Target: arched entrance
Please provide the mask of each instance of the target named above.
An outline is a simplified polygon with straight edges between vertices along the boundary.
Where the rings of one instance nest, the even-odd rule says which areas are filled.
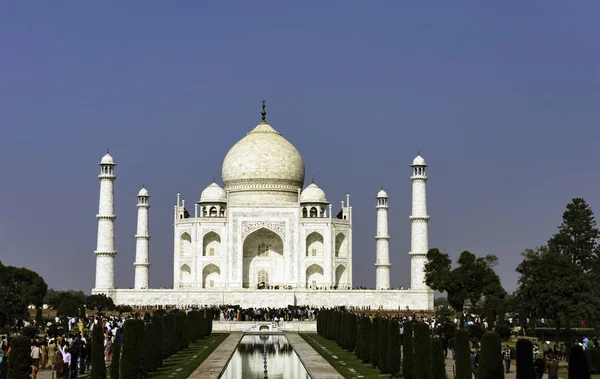
[[[316,264],[312,264],[307,268],[306,273],[306,288],[315,289],[323,286],[323,280],[324,276],[322,267]]]
[[[220,271],[219,267],[214,264],[209,264],[203,268],[203,288],[213,288],[220,287]]]
[[[265,228],[261,228],[248,235],[244,241],[243,246],[243,288],[258,288],[259,284],[268,285],[281,285],[286,284],[284,273],[283,242],[280,236],[270,230]]]

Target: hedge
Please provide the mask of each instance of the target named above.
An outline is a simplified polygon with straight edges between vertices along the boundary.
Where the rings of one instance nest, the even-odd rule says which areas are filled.
[[[106,379],[106,370],[104,356],[104,336],[102,327],[100,323],[95,324],[92,330],[91,353],[90,362],[91,360],[91,379]]]
[[[472,373],[470,357],[469,339],[468,332],[464,329],[457,329],[455,336],[455,364],[456,370],[455,375],[455,379],[472,379]]]
[[[440,338],[431,338],[431,379],[446,379],[445,360],[443,344]]]
[[[583,349],[581,345],[576,345],[571,348],[571,351],[569,356],[568,369],[568,379],[589,379],[590,375],[589,364]]]
[[[412,329],[413,323],[411,322],[404,323],[403,344],[403,361],[402,366],[403,374],[405,379],[414,379],[414,356],[413,331]]]
[[[414,324],[414,360],[413,375],[414,379],[431,379],[431,348],[429,326],[421,321]]]
[[[371,358],[370,360],[374,368],[379,366],[379,361],[380,343],[381,341],[379,337],[380,335],[380,330],[381,320],[379,317],[375,317],[373,320],[372,336],[371,341],[371,355],[370,353]]]
[[[388,324],[389,326],[389,320],[386,318],[381,318],[380,321],[379,331],[378,331],[380,343],[379,357],[378,366],[381,373],[385,374],[389,373],[387,350],[389,335]]]
[[[500,336],[494,332],[485,332],[481,341],[481,350],[477,374],[477,379],[504,379],[503,357],[502,359],[501,339]]]
[[[387,358],[388,362],[387,363],[388,372],[394,377],[398,377],[400,375],[401,357],[400,339],[399,330],[399,322],[395,319],[391,319],[388,323],[388,333]]]
[[[121,344],[119,340],[120,339],[117,334],[114,339],[116,341],[111,345],[112,351],[110,370],[110,379],[119,379],[120,362],[121,348]]]
[[[145,378],[147,371],[145,335],[145,326],[143,320],[127,320],[124,324],[124,341],[122,349],[122,354],[120,368],[120,378],[132,379]]]
[[[18,336],[16,337],[12,337],[10,344],[11,352],[8,361],[8,379],[24,379],[29,378],[29,374],[31,373],[31,356],[30,358],[31,350],[30,339],[22,336]]]
[[[527,339],[519,339],[516,344],[516,379],[532,379],[536,378],[534,363],[532,354],[533,350],[533,345],[531,341]]]

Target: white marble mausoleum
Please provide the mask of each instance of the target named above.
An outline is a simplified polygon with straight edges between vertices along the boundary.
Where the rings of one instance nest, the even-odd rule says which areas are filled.
[[[419,154],[412,164],[413,200],[411,251],[411,289],[391,291],[387,220],[388,196],[382,189],[376,196],[377,222],[375,265],[376,290],[352,290],[352,225],[353,215],[349,194],[337,209],[329,202],[324,191],[314,182],[305,187],[305,169],[303,160],[297,149],[267,122],[263,103],[262,121],[228,151],[222,165],[222,187],[215,180],[201,192],[196,204],[187,204],[178,193],[174,211],[173,289],[148,289],[150,265],[149,256],[149,191],[143,187],[138,194],[138,224],[137,228],[134,289],[116,289],[114,285],[114,266],[117,253],[114,248],[115,217],[113,202],[116,163],[108,152],[101,160],[98,235],[96,254],[96,283],[92,293],[105,293],[118,304],[141,305],[176,305],[239,304],[244,307],[302,305],[325,306],[348,305],[390,309],[433,309],[433,293],[424,283],[423,271],[428,244],[425,186],[427,165]]]

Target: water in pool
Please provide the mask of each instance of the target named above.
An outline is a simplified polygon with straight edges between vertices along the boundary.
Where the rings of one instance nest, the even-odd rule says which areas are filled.
[[[309,376],[294,350],[283,335],[245,335],[241,340],[232,357],[221,378],[228,379],[245,379],[249,378],[256,379],[308,379]],[[266,363],[266,373],[265,370],[265,361]]]

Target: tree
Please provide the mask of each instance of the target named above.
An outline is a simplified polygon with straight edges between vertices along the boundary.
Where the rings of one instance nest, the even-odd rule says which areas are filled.
[[[532,357],[533,345],[531,341],[527,339],[519,339],[516,344],[516,379],[535,379],[536,377],[535,370]]]
[[[414,366],[414,350],[413,339],[412,322],[404,322],[403,345],[403,360],[402,365],[403,375],[405,379],[414,379],[414,374],[413,370]]]
[[[100,312],[104,310],[115,310],[115,305],[112,299],[108,297],[104,294],[95,294],[87,297],[85,304],[88,309],[96,310]]]
[[[18,336],[12,338],[10,344],[11,350],[8,362],[8,379],[23,379],[28,378],[31,371],[30,344],[30,340],[26,337]]]
[[[455,348],[456,358],[455,362],[456,372],[455,379],[472,379],[472,374],[470,357],[469,340],[468,332],[464,329],[458,329],[455,334]]]
[[[120,377],[122,378],[133,379],[144,378],[147,372],[146,361],[145,330],[143,320],[131,320],[126,321],[123,328],[124,330],[124,342],[122,348],[122,352],[120,368]]]
[[[585,271],[589,271],[598,260],[597,249],[597,241],[600,237],[600,232],[596,226],[597,224],[593,213],[591,209],[584,199],[580,198],[575,198],[567,205],[566,210],[563,214],[563,221],[559,228],[559,232],[552,237],[548,244],[555,250],[560,253],[569,257],[573,264]]]
[[[442,253],[437,249],[430,249],[427,254],[428,261],[425,265],[425,282],[432,289],[447,293],[447,301],[458,313],[462,314],[465,301],[470,300],[472,306],[476,306],[483,297],[485,304],[497,314],[502,300],[506,297],[506,293],[502,287],[499,278],[495,273],[493,269],[498,260],[496,256],[490,255],[483,257],[478,257],[467,251],[463,251],[459,257],[457,267],[451,268],[452,262],[448,254]]]
[[[154,325],[154,335],[148,342],[149,344],[152,343],[152,347],[149,347],[149,352],[151,351],[152,358],[153,362],[150,366],[155,370],[162,366],[163,362],[163,351],[162,353],[163,345],[162,318],[160,314],[154,314],[151,319],[151,324]]]
[[[393,377],[398,377],[400,373],[401,356],[399,322],[395,319],[391,319],[389,322],[388,334],[387,357],[388,361],[387,365],[388,371]]]
[[[442,342],[440,338],[431,338],[431,379],[446,379],[445,360]]]
[[[104,358],[104,337],[102,328],[100,323],[97,324],[95,324],[92,330],[91,353],[90,362],[91,360],[91,379],[106,379],[106,370]]]
[[[174,322],[172,313],[166,313],[162,318],[162,358],[165,359],[169,357],[172,353],[172,348],[171,344],[173,331],[174,327],[173,322]]]
[[[504,374],[501,346],[501,340],[499,335],[494,332],[486,332],[481,339],[481,353],[476,377],[479,379],[504,379]]]
[[[583,349],[580,345],[573,346],[569,355],[568,368],[568,379],[590,379],[589,363],[588,362]]]
[[[120,362],[121,352],[121,345],[119,336],[117,335],[114,340],[116,341],[111,346],[112,352],[110,370],[110,379],[119,379]]]
[[[381,373],[385,374],[389,373],[387,350],[389,337],[389,330],[388,325],[390,320],[386,318],[380,318],[379,334],[380,346],[379,353],[379,357],[378,366]]]
[[[379,359],[380,345],[381,341],[379,337],[380,321],[381,320],[379,317],[375,317],[373,320],[372,336],[371,341],[371,355],[370,353],[371,358],[370,360],[373,366],[374,367],[378,367],[379,363]]]
[[[414,324],[414,366],[413,370],[414,374],[414,379],[431,379],[431,346],[429,329],[428,325],[422,322],[418,322]]]

